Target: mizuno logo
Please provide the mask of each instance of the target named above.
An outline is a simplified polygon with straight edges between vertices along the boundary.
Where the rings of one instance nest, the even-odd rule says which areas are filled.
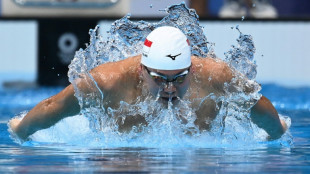
[[[173,60],[175,60],[177,56],[180,56],[181,54],[180,52],[180,54],[172,56],[171,54],[165,56],[171,58]]]

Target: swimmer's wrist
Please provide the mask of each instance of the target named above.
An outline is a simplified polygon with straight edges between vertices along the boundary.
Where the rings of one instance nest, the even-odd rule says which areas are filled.
[[[22,120],[23,119],[18,118],[14,118],[8,123],[9,125],[9,131],[11,135],[14,139],[18,141],[18,140],[22,142],[27,140],[28,138],[30,136],[26,134],[27,130],[21,128],[21,124],[20,124]]]
[[[18,124],[19,126],[20,120],[18,119],[14,118],[8,122],[8,131],[10,135],[10,136],[16,143],[21,144],[25,141],[26,141],[26,138],[23,138],[22,135],[21,137],[19,132],[18,129]],[[18,121],[19,123],[17,123]]]

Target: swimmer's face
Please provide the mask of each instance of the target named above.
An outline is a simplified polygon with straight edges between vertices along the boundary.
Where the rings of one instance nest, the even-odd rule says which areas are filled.
[[[150,93],[154,96],[156,97],[158,96],[160,101],[166,103],[170,100],[173,102],[175,102],[183,97],[189,87],[189,82],[190,68],[188,68],[177,70],[158,70],[150,68],[147,67],[142,65],[143,77],[146,84]]]

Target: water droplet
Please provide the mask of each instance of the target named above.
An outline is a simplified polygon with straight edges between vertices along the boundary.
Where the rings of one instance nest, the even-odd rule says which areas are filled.
[[[55,68],[54,67],[50,68],[54,70]]]
[[[242,22],[245,18],[245,16],[242,16],[241,20],[242,18]]]
[[[154,5],[150,4],[150,8],[154,7],[152,6]]]
[[[61,74],[57,74],[58,78],[60,75]]]
[[[234,29],[233,25],[231,28],[232,29]]]

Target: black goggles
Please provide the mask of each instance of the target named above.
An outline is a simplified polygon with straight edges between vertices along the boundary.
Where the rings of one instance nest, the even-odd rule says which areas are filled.
[[[171,79],[171,78],[169,79],[168,77],[158,73],[151,71],[145,66],[143,67],[145,68],[147,72],[154,81],[159,85],[162,85],[160,84],[171,82],[177,84],[182,84],[185,80],[185,79],[189,72],[190,68],[189,68],[182,72],[176,75]]]

